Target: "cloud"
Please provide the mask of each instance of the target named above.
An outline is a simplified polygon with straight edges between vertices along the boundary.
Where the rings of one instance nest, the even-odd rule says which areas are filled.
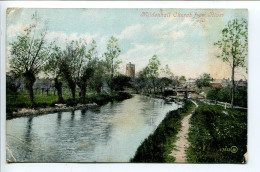
[[[122,60],[122,66],[124,66],[128,63],[130,62],[135,64],[136,68],[136,72],[137,72],[143,69],[148,63],[150,58],[155,54],[157,54],[159,59],[160,59],[165,52],[166,51],[165,47],[163,43],[159,43],[161,44],[131,44],[135,46],[134,47],[128,50],[126,53],[119,56],[120,60]],[[125,71],[125,67],[121,68],[121,73],[124,73]]]
[[[81,18],[83,18],[83,20],[87,20],[87,22],[92,21],[90,22],[94,22],[98,20],[104,20],[104,16],[105,17],[103,12],[104,11],[96,8],[92,8],[94,9],[85,9],[85,10],[83,13],[82,11]]]
[[[159,35],[159,38],[162,39],[166,39],[171,38],[175,40],[176,40],[185,36],[185,32],[181,30],[179,31],[171,31],[173,32],[166,34],[168,33],[162,34],[164,35]]]
[[[24,29],[29,26],[29,24],[25,24],[18,23],[14,24],[8,24],[6,29],[7,33],[7,37],[11,38],[16,36],[16,35],[20,33],[24,33]]]
[[[108,36],[104,36],[100,37],[100,38],[97,42],[97,51],[101,53],[106,51],[107,50],[107,46],[108,40],[111,38]]]
[[[137,25],[132,25],[125,28],[120,34],[114,36],[116,37],[116,38],[120,40],[124,39],[128,39],[132,37],[133,37],[134,34],[140,31],[142,31],[140,30],[144,27],[143,26],[142,24],[135,24]]]
[[[68,34],[64,32],[59,32],[53,31],[55,32],[50,32],[46,35],[46,39],[50,41],[54,41],[55,39],[55,41],[60,43],[63,44],[67,42],[69,42],[73,40],[77,40],[81,39],[87,42],[88,43],[92,41],[92,40],[96,38],[100,35],[99,33],[91,34],[89,33],[79,34],[75,32],[75,33]]]
[[[168,26],[173,24],[176,19],[177,18],[170,17],[172,18],[167,18],[160,23],[157,24],[152,27],[151,29],[153,32],[157,32],[163,29]]]
[[[179,31],[174,31],[170,33],[170,37],[174,39],[177,39],[183,37],[185,34],[185,32],[181,30]]]
[[[209,31],[209,30],[211,27],[211,25],[208,19],[209,18],[185,18],[180,25],[176,25],[176,29],[182,29],[186,28],[190,29],[193,34],[195,33],[193,32],[197,32],[197,34],[199,34],[203,36],[204,36],[208,35]]]
[[[155,34],[158,33],[158,38],[163,39],[167,39],[172,38],[175,40],[184,37],[188,34],[191,35],[191,33],[194,34],[198,34],[202,36],[206,36],[208,33],[208,27],[206,24],[207,22],[209,26],[210,25],[206,19],[199,19],[189,18],[187,17],[182,20],[184,21],[175,22],[172,20],[176,18],[166,20],[161,23],[160,25],[156,25],[152,27],[152,30]],[[174,22],[174,26],[173,24]]]
[[[161,39],[169,39],[170,38],[176,40],[185,36],[186,35],[184,31],[183,30],[179,30],[179,31],[166,32],[162,32],[164,33],[157,36]]]
[[[194,19],[193,19],[186,17],[181,23],[179,26],[181,27],[192,26],[194,23]]]

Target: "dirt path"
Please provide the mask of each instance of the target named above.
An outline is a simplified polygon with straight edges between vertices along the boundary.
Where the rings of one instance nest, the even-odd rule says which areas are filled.
[[[196,106],[196,107],[192,112],[192,113],[187,116],[183,118],[182,122],[182,126],[180,130],[177,135],[178,140],[175,143],[175,148],[171,153],[170,155],[174,156],[176,158],[175,162],[178,163],[183,163],[187,162],[186,156],[186,152],[185,152],[187,148],[188,148],[190,144],[188,140],[189,126],[190,128],[189,122],[191,117],[195,110],[198,106],[196,102],[192,101]]]

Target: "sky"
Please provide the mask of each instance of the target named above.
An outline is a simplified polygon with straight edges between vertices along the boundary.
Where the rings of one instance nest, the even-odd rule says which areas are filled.
[[[218,48],[213,44],[220,39],[222,29],[227,25],[228,21],[235,19],[247,19],[247,10],[243,9],[147,9],[57,9],[38,9],[22,8],[20,9],[9,9],[7,12],[7,43],[15,39],[31,21],[31,16],[36,10],[42,19],[48,23],[48,34],[46,38],[50,41],[55,40],[63,47],[68,40],[84,39],[89,43],[94,39],[97,43],[97,50],[100,57],[106,50],[107,42],[111,36],[117,37],[121,52],[119,58],[122,62],[119,71],[125,73],[126,64],[130,62],[135,64],[136,73],[144,68],[149,63],[149,59],[156,53],[161,63],[161,69],[168,65],[173,74],[179,76],[183,75],[187,78],[196,78],[205,73],[209,73],[214,78],[218,79],[227,78],[231,78],[231,68],[220,59],[217,58]],[[244,69],[237,69],[235,79],[246,79],[247,75]],[[7,57],[9,54],[10,46],[7,44]],[[7,71],[10,69],[7,64]]]

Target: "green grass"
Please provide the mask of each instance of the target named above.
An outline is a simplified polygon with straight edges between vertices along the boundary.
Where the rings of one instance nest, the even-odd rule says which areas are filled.
[[[199,107],[195,113],[191,118],[191,125],[189,135],[189,140],[191,144],[187,151],[186,150],[188,162],[193,163],[242,163],[244,154],[247,150],[247,112],[243,110],[230,110],[232,109],[225,110],[222,106],[207,105],[203,103],[199,102]],[[231,152],[230,149],[233,146],[237,147],[237,152]],[[226,111],[228,115],[224,113]]]
[[[17,94],[7,94],[6,96],[6,100],[7,114],[11,114],[12,112],[16,111],[20,108],[30,108],[49,107],[53,107],[58,103],[58,99],[57,92],[55,96],[52,91],[50,91],[47,97],[46,92],[44,92],[43,96],[39,90],[34,92],[34,94],[35,104],[31,104],[29,100],[29,97],[26,91],[20,92]],[[102,92],[102,93],[89,92],[87,93],[85,101],[81,100],[78,96],[79,91],[77,89],[76,96],[77,94],[76,100],[73,100],[70,93],[68,89],[64,89],[63,92],[63,96],[65,103],[66,104],[70,106],[74,106],[80,103],[86,104],[87,103],[96,103],[99,105],[103,105],[111,101],[120,101],[131,97],[131,95],[127,93],[121,92],[114,93],[110,94]]]
[[[143,142],[138,148],[136,152],[134,157],[129,161],[131,162],[174,162],[175,158],[169,155],[174,148],[174,144],[177,138],[177,134],[179,131],[181,127],[181,120],[186,116],[191,113],[191,112],[195,107],[195,106],[192,102],[188,100],[184,100],[185,104],[183,108],[180,108],[176,110],[168,112],[166,116],[163,121],[162,121],[154,132],[153,134],[149,135],[149,137],[143,141]]]

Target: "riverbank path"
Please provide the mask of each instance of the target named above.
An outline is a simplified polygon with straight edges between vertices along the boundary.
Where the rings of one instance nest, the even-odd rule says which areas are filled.
[[[186,155],[186,150],[189,146],[190,144],[188,140],[188,136],[190,124],[189,124],[191,116],[193,115],[195,111],[198,107],[198,104],[194,101],[192,101],[196,106],[192,112],[192,113],[187,116],[184,117],[181,123],[181,128],[177,135],[178,140],[175,143],[175,149],[169,154],[176,158],[175,161],[177,163],[185,163],[187,162]]]

